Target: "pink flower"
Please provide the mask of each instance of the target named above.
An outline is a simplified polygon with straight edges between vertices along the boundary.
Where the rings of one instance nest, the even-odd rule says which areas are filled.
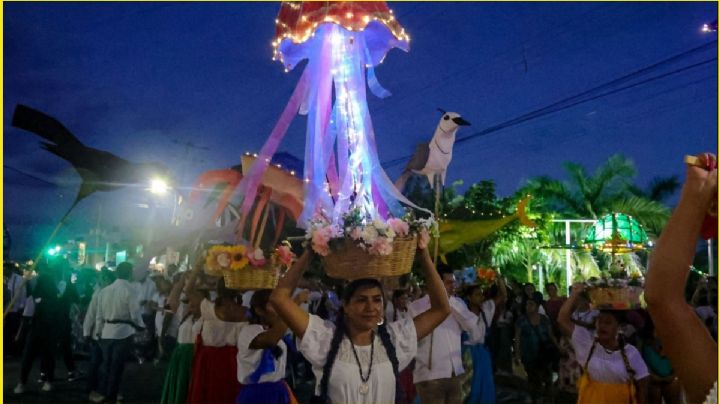
[[[278,259],[281,264],[286,266],[290,266],[295,256],[288,245],[279,245],[276,250]]]
[[[393,250],[393,246],[392,242],[388,238],[382,237],[377,237],[369,250],[370,254],[385,256],[391,254]]]
[[[395,218],[390,218],[387,222],[391,229],[399,236],[406,236],[409,232],[409,224],[403,220]]]
[[[317,244],[313,241],[312,247],[315,252],[321,256],[325,256],[329,255],[330,251],[329,245],[325,244]]]
[[[263,253],[262,249],[258,248],[251,252],[248,252],[247,256],[252,266],[258,267],[262,267],[266,264],[266,260]]]
[[[420,249],[424,249],[428,246],[430,239],[430,235],[427,229],[423,228],[422,228],[419,233],[418,246]]]
[[[328,255],[330,251],[329,246],[329,242],[332,237],[333,229],[329,226],[320,228],[316,229],[315,230],[312,235],[312,247],[315,252],[322,256]]]

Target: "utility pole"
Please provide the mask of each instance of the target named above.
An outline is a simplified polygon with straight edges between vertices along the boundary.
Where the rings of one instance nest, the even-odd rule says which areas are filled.
[[[178,221],[176,216],[177,216],[178,205],[181,203],[182,194],[180,194],[179,189],[184,182],[187,168],[188,162],[197,163],[205,161],[201,159],[191,159],[190,154],[192,150],[209,151],[209,147],[196,144],[188,140],[183,141],[178,139],[172,139],[172,143],[173,143],[184,148],[182,159],[180,176],[176,185],[171,188],[174,190],[173,201],[173,205],[171,223],[177,225]]]
[[[570,229],[571,223],[590,223],[594,224],[597,220],[583,219],[555,219],[557,220],[552,220],[552,222],[565,224],[565,248],[566,284],[568,291],[572,283],[571,253],[570,249],[571,243],[571,234]]]

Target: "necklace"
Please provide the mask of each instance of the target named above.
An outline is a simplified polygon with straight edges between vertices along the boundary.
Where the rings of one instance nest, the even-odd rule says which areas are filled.
[[[603,346],[603,348],[607,354],[612,354],[618,350],[614,349],[610,349]]]
[[[358,366],[360,377],[362,382],[359,388],[359,392],[361,395],[365,395],[369,393],[369,387],[368,383],[371,373],[373,361],[374,353],[374,330],[371,334],[371,346],[370,361],[367,376],[363,376],[362,368],[359,359],[357,352],[353,343],[351,339],[349,338],[356,362]]]

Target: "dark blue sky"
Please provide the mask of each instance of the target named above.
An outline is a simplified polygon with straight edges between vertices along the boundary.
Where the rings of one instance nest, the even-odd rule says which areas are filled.
[[[74,198],[80,180],[67,163],[40,149],[36,136],[8,127],[15,104],[24,103],[58,118],[85,143],[135,161],[163,161],[188,185],[201,171],[238,164],[241,153],[259,149],[275,123],[299,77],[300,69],[285,74],[281,65],[270,58],[278,3],[4,3],[4,219],[19,250],[43,241]],[[377,71],[380,81],[394,96],[383,100],[369,99],[381,160],[386,162],[411,154],[416,143],[428,140],[439,118],[438,107],[459,112],[474,125],[459,132],[460,139],[571,97],[717,39],[716,34],[704,34],[698,28],[717,17],[717,3],[421,3],[389,3],[412,39],[410,53],[393,50]],[[623,152],[637,164],[639,185],[645,185],[655,176],[683,175],[682,155],[717,149],[717,45],[712,45],[593,93],[598,98],[457,144],[447,180],[495,180],[500,196],[510,195],[529,178],[542,174],[565,178],[561,163],[573,159],[592,169],[614,153]],[[74,237],[97,220],[98,206],[102,205],[101,224],[141,227],[170,216],[167,202],[157,210],[137,208],[148,198],[140,189],[91,196],[80,204],[62,237]],[[297,117],[280,149],[303,157],[304,117]],[[211,150],[189,150],[175,142],[189,142]],[[405,162],[388,167],[391,178],[396,178]]]

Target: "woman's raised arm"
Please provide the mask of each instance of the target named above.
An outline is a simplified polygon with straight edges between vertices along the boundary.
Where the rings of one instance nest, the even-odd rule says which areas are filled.
[[[311,249],[307,248],[304,252],[286,273],[279,279],[278,284],[270,296],[270,302],[277,313],[298,338],[302,338],[307,328],[309,321],[309,314],[302,309],[292,297],[293,292],[309,262],[312,255]]]

